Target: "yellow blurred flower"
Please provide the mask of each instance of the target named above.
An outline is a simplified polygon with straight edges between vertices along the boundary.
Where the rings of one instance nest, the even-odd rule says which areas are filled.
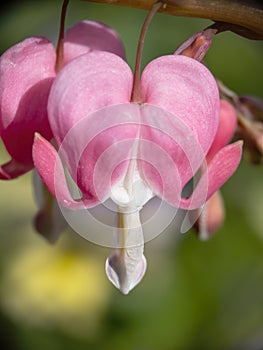
[[[100,259],[77,250],[70,250],[58,244],[54,246],[38,245],[34,244],[14,256],[7,264],[2,282],[1,293],[1,302],[3,310],[13,319],[21,322],[25,322],[32,326],[57,328],[75,335],[84,336],[90,336],[95,333],[108,301],[108,283],[105,278]]]

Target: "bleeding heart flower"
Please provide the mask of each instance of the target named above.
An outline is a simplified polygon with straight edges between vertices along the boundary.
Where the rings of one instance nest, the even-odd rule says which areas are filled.
[[[107,52],[93,52],[78,57],[65,66],[58,74],[51,89],[48,104],[48,113],[49,121],[59,152],[44,138],[37,133],[33,148],[33,159],[39,174],[51,192],[63,206],[73,209],[91,208],[111,198],[117,206],[117,236],[116,249],[106,262],[106,273],[111,282],[125,294],[140,282],[146,270],[146,260],[143,254],[144,240],[140,219],[140,210],[152,197],[157,196],[176,207],[189,210],[196,209],[203,205],[233,173],[237,168],[241,155],[241,142],[221,148],[209,163],[189,197],[183,197],[182,192],[186,184],[203,168],[209,150],[215,138],[219,121],[219,97],[217,83],[207,68],[196,60],[180,55],[170,55],[157,58],[148,64],[140,79],[138,63],[136,67],[134,77],[128,65],[122,58]],[[64,166],[80,191],[80,195],[73,198],[65,173]]]
[[[8,49],[0,58],[0,134],[8,152],[12,159],[7,163],[0,167],[0,179],[11,179],[23,174],[33,168],[32,152],[32,148],[34,133],[38,132],[48,140],[52,139],[52,133],[47,116],[47,102],[50,89],[56,75],[55,67],[56,63],[56,51],[52,43],[47,39],[43,37],[30,37],[15,45]],[[116,32],[107,26],[98,22],[86,21],[82,21],[71,28],[66,32],[64,40],[64,59],[62,65],[67,63],[74,58],[82,54],[96,50],[103,50],[110,51],[124,58],[124,50],[121,42]]]
[[[216,82],[205,66],[195,60],[182,56],[163,56],[151,62],[144,70],[141,81],[143,101],[136,103],[130,103],[133,79],[131,69],[121,58],[110,53],[95,52],[77,58],[62,69],[52,86],[48,106],[50,124],[61,154],[72,177],[83,194],[81,200],[74,200],[69,192],[62,165],[55,148],[39,135],[35,138],[33,155],[36,168],[49,189],[59,202],[72,209],[95,206],[110,197],[119,207],[119,226],[125,234],[125,249],[120,249],[107,260],[107,273],[112,282],[125,294],[142,279],[146,266],[143,254],[143,236],[140,224],[139,211],[144,204],[156,194],[174,206],[189,209],[200,207],[234,172],[239,162],[241,154],[241,144],[237,143],[223,148],[216,154],[208,165],[207,171],[199,181],[191,197],[182,199],[181,192],[185,185],[196,173],[204,161],[214,139],[218,127],[219,107],[219,99]]]

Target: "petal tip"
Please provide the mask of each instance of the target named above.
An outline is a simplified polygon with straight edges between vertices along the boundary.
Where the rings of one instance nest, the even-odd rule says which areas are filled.
[[[35,132],[34,135],[34,140],[41,139],[42,138],[40,134],[41,133]]]
[[[138,263],[132,275],[128,274],[127,275],[127,271],[124,260],[121,254],[117,253],[113,253],[110,257],[107,258],[105,265],[106,274],[111,283],[123,294],[126,295],[139,284],[143,277],[146,271],[147,266],[147,262],[145,257],[143,254],[141,259]]]

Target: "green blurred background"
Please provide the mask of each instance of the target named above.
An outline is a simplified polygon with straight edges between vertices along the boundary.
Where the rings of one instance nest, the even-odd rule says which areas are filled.
[[[1,348],[8,350],[63,350],[101,349],[146,350],[186,350],[205,349],[218,350],[263,349],[263,167],[250,165],[243,159],[238,171],[222,188],[227,216],[223,226],[211,240],[202,243],[191,230],[182,236],[173,228],[145,245],[148,262],[148,270],[141,284],[127,296],[121,295],[108,281],[104,272],[104,261],[109,253],[108,249],[89,243],[72,231],[66,230],[55,245],[49,244],[32,229],[32,220],[36,211],[32,188],[32,173],[10,182],[0,182],[0,326]],[[216,77],[239,94],[251,94],[263,97],[262,61],[263,53],[262,43],[245,39],[231,33],[223,33],[216,37],[204,61]],[[28,36],[37,35],[46,36],[56,43],[61,5],[61,1],[10,1],[0,6],[0,51],[4,52],[9,47]],[[69,5],[66,26],[70,26],[82,19],[91,19],[103,21],[118,31],[125,45],[128,62],[133,68],[138,37],[146,12],[107,5],[90,4],[86,2],[74,0]],[[146,38],[143,60],[143,66],[152,59],[160,55],[172,53],[179,44],[194,33],[201,30],[211,23],[207,20],[179,18],[158,14],[154,19]],[[1,147],[1,164],[9,158]]]

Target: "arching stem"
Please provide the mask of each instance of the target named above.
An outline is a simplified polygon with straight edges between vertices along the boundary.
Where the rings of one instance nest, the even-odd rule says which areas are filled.
[[[131,102],[138,102],[138,103],[142,102],[142,99],[140,82],[141,60],[144,41],[146,34],[148,28],[152,19],[155,14],[164,4],[161,2],[156,2],[152,7],[146,18],[144,23],[140,34],[139,41],[137,49],[136,59],[134,75],[133,85],[131,97]]]
[[[263,40],[263,10],[262,1],[240,0],[167,0],[164,2],[168,5],[160,12],[171,15],[187,17],[206,18],[220,23],[221,30],[230,30],[242,36],[256,40]],[[100,3],[104,3],[121,6],[126,6],[146,10],[150,9],[155,0],[83,0]],[[224,28],[221,27],[222,24]]]
[[[67,8],[69,1],[70,0],[64,0],[63,3],[61,12],[60,25],[59,37],[58,40],[56,52],[56,59],[55,70],[57,74],[63,66],[64,56],[64,35],[65,21]]]

